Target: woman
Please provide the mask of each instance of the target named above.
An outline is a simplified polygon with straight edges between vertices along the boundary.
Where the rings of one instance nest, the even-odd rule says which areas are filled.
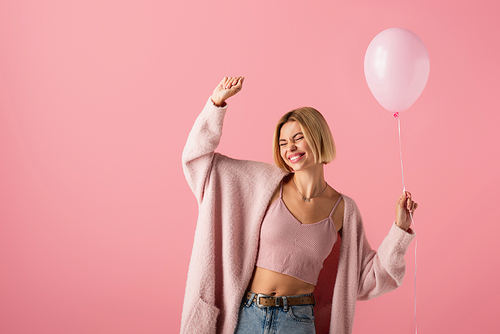
[[[377,252],[372,250],[366,239],[360,214],[353,200],[330,187],[324,179],[323,166],[334,158],[335,151],[329,128],[320,113],[311,108],[301,108],[286,114],[277,125],[275,133],[275,161],[279,167],[259,162],[235,160],[214,152],[220,140],[223,120],[227,109],[226,99],[241,91],[244,77],[223,78],[194,124],[183,153],[183,165],[186,178],[199,203],[199,214],[186,288],[181,326],[181,333],[260,333],[265,332],[314,333],[314,317],[313,312],[315,283],[324,260],[329,254],[336,240],[338,230],[342,233],[337,277],[332,283],[334,289],[330,319],[315,319],[329,322],[330,333],[351,333],[356,299],[370,299],[394,289],[401,284],[405,272],[404,254],[414,235],[409,227],[411,223],[410,215],[417,207],[408,192],[403,193],[398,200],[396,208],[396,220]]]

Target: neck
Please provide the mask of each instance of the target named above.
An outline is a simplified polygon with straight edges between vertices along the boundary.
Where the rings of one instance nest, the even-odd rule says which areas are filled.
[[[294,174],[294,181],[296,186],[299,190],[302,195],[309,198],[318,194],[325,189],[325,183],[324,177],[323,164],[318,164],[318,167],[315,166],[303,171],[296,171]]]

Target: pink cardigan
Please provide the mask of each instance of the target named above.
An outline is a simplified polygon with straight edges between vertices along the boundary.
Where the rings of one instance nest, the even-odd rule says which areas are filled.
[[[198,201],[199,211],[187,281],[181,323],[181,333],[217,333],[232,334],[237,324],[239,305],[253,273],[258,249],[260,226],[272,194],[286,173],[275,166],[260,162],[236,160],[214,152],[220,141],[224,117],[228,106],[219,109],[209,99],[190,132],[182,157],[183,167],[186,178]],[[316,319],[316,323],[330,320],[330,333],[351,333],[357,299],[371,299],[394,289],[402,283],[405,271],[404,255],[414,236],[413,232],[408,233],[393,224],[388,234],[376,252],[372,250],[366,238],[360,213],[354,201],[343,194],[344,204],[343,238],[341,242],[337,276],[335,282],[330,319]]]

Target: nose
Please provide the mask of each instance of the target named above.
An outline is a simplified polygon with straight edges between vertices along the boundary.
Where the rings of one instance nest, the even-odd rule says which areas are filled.
[[[291,143],[290,146],[290,151],[295,151],[297,147],[296,146],[294,143]]]

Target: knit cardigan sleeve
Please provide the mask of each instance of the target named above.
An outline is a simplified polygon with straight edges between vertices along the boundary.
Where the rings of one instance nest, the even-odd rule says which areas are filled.
[[[338,269],[334,292],[330,326],[330,333],[341,334],[352,332],[356,300],[365,300],[377,297],[395,289],[402,284],[405,273],[405,262],[404,257],[409,245],[416,235],[411,230],[407,232],[392,224],[388,234],[375,252],[371,247],[366,236],[360,212],[354,200],[344,195],[345,204],[343,234],[341,242]]]
[[[358,300],[366,300],[374,298],[393,290],[400,286],[403,281],[405,273],[405,261],[404,257],[408,247],[415,235],[412,230],[405,231],[400,228],[394,223],[391,227],[388,234],[378,248],[376,252],[370,247],[363,229],[360,242],[364,245],[360,245],[360,274],[358,296]]]
[[[214,151],[219,144],[221,137],[224,117],[227,110],[227,103],[225,107],[218,107],[214,105],[210,97],[203,110],[197,118],[189,135],[182,155],[182,164],[185,177],[199,204],[203,201],[205,185],[209,176],[214,158]]]
[[[411,229],[406,232],[393,223],[388,234],[384,239],[376,251],[372,249],[367,239],[359,210],[356,204],[353,202],[357,239],[357,250],[359,275],[357,300],[366,300],[374,298],[393,290],[400,286],[403,281],[405,273],[405,261],[404,257],[408,247],[415,235]]]

